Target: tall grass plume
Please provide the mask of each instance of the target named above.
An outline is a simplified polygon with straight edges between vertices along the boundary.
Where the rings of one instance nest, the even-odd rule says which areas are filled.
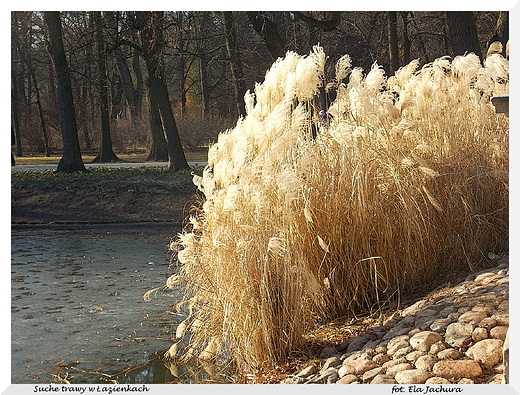
[[[473,268],[490,252],[508,249],[508,116],[495,113],[489,97],[508,92],[508,61],[497,54],[489,56],[483,64],[473,53],[452,59],[444,57],[422,66],[415,60],[388,78],[377,63],[368,72],[352,67],[348,55],[341,58],[336,68],[337,96],[327,109],[328,123],[320,121],[315,98],[324,79],[325,53],[318,46],[306,57],[291,52],[274,63],[263,82],[245,96],[247,115],[239,120],[234,128],[221,133],[208,153],[208,164],[201,177],[195,176],[194,181],[205,197],[175,244],[181,266],[179,275],[186,284],[184,305],[190,309],[182,331],[190,340],[182,358],[227,359],[245,370],[278,362],[303,343],[303,335],[320,322],[378,308],[422,284],[439,282],[446,273]]]

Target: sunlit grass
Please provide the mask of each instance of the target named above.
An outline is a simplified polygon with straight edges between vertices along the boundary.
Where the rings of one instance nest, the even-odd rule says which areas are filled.
[[[233,128],[221,134],[208,153],[208,168],[193,180],[206,197],[175,245],[182,271],[166,285],[186,284],[184,303],[189,348],[179,352],[182,359],[198,358],[231,361],[244,370],[277,363],[303,344],[304,334],[326,320],[353,315],[361,311],[374,311],[423,285],[437,285],[450,271],[469,270],[485,263],[487,252],[508,249],[508,117],[495,113],[489,96],[508,92],[508,61],[496,54],[490,57],[483,68],[475,54],[453,59],[442,58],[420,68],[418,62],[412,62],[389,79],[377,64],[367,73],[351,66],[348,56],[341,58],[336,69],[338,82],[348,75],[348,83],[337,85],[337,99],[329,106],[330,126],[319,124],[314,98],[323,73],[325,54],[318,47],[306,58],[292,53],[276,62],[253,94],[246,94],[247,116]],[[313,139],[313,128],[319,131]]]

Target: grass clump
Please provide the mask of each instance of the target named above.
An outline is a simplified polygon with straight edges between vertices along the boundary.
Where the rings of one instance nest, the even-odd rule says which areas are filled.
[[[191,313],[185,322],[190,343],[182,358],[223,358],[246,370],[278,362],[303,343],[303,335],[322,321],[377,308],[422,284],[438,282],[443,274],[472,267],[484,259],[487,252],[508,249],[508,118],[495,113],[489,99],[492,95],[508,93],[508,61],[496,54],[488,58],[483,66],[474,54],[453,58],[442,58],[421,67],[415,60],[388,79],[376,63],[366,75],[361,69],[352,67],[346,54],[336,66],[337,98],[328,108],[329,126],[319,122],[314,101],[323,78],[325,55],[318,46],[306,57],[291,52],[275,62],[253,93],[245,94],[247,114],[233,129],[223,132],[208,153],[208,167],[193,180],[206,197],[176,242],[181,269],[172,283],[186,282],[185,304]]]

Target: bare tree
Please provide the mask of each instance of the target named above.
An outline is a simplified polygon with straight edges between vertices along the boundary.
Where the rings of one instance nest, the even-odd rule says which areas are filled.
[[[477,33],[474,15],[472,11],[446,11],[447,21],[452,50],[451,56],[462,55],[471,52],[480,57],[481,57],[481,50]]]
[[[82,160],[78,138],[76,119],[68,65],[66,59],[62,36],[60,12],[56,11],[48,11],[43,14],[47,26],[49,35],[49,41],[48,50],[52,57],[58,85],[57,89],[57,93],[60,111],[61,126],[61,130],[63,141],[63,153],[57,168],[57,172],[87,171]]]
[[[150,12],[140,11],[136,13],[136,21],[141,34],[141,40],[142,54],[145,60],[148,72],[150,95],[154,95],[156,101],[158,106],[167,147],[168,155],[168,170],[173,171],[189,168],[182,146],[169,98],[167,86],[164,74],[164,65],[163,50],[165,43],[163,33],[163,12],[155,11]]]

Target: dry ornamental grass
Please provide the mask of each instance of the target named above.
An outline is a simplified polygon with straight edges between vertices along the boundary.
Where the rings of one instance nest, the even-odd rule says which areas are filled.
[[[232,361],[239,369],[248,370],[282,361],[290,351],[301,346],[304,334],[323,321],[377,308],[422,284],[438,282],[443,274],[483,262],[488,251],[503,251],[508,249],[508,118],[495,112],[489,97],[508,92],[509,62],[498,54],[488,56],[483,65],[473,53],[451,59],[444,57],[422,67],[415,60],[388,79],[376,63],[366,75],[358,68],[352,68],[347,54],[336,65],[337,97],[327,110],[328,120],[319,119],[315,99],[323,77],[326,54],[317,46],[307,57],[288,52],[285,58],[277,60],[265,76],[265,81],[245,96],[247,116],[221,135],[208,152],[208,164],[202,177],[194,176],[194,182],[206,196],[175,244],[182,269],[167,285],[186,284],[184,305],[189,313],[180,335],[189,337],[189,345],[178,357]]]

